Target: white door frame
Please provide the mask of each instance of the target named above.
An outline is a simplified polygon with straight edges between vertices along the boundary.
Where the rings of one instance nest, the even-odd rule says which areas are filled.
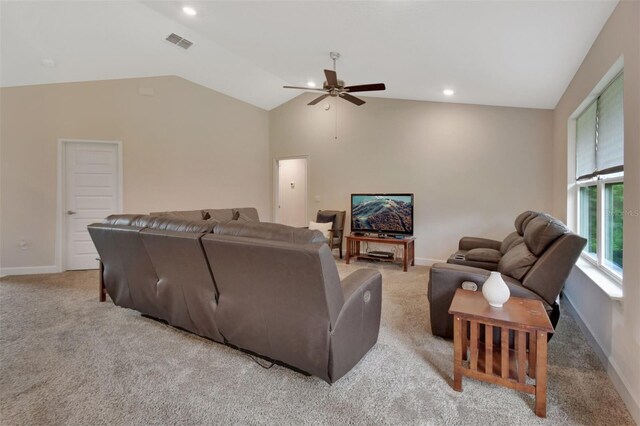
[[[57,177],[56,218],[56,235],[55,258],[55,265],[58,272],[62,272],[66,270],[66,260],[65,256],[66,250],[66,222],[64,213],[66,201],[66,151],[68,143],[83,143],[106,144],[115,145],[117,150],[117,169],[118,183],[117,206],[116,213],[122,213],[123,205],[123,163],[122,142],[114,140],[101,140],[73,139],[63,138],[58,140]]]
[[[273,161],[273,221],[278,224],[278,216],[279,186],[279,171],[278,162],[282,160],[297,159],[304,159],[306,163],[306,180],[305,184],[307,193],[305,199],[305,222],[308,222],[309,186],[309,171],[310,167],[309,156],[308,154],[303,154],[299,155],[289,156],[274,157]]]

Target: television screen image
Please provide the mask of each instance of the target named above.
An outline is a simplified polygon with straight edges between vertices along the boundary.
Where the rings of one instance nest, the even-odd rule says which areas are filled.
[[[351,194],[351,201],[352,206],[351,213],[351,230],[354,232],[367,232],[413,235],[413,194]]]

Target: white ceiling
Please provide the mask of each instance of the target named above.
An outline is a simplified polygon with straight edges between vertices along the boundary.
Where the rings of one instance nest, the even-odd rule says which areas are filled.
[[[322,69],[331,67],[328,51],[339,51],[342,55],[337,67],[339,77],[349,84],[386,82],[387,91],[370,94],[394,98],[539,108],[554,108],[602,27],[617,4],[617,0],[597,1],[490,1],[372,2],[286,1],[182,1],[114,2],[108,1],[2,2],[0,6],[1,40],[0,85],[8,86],[163,75],[177,75],[265,109],[271,109],[298,95],[298,91],[282,89],[283,84],[304,85],[310,80],[322,84]],[[186,52],[163,40],[172,31],[196,43]],[[194,17],[185,16],[181,10],[184,5],[191,5],[199,13]],[[453,97],[446,98],[441,91],[449,87],[457,91]],[[54,59],[55,67],[41,65],[44,58]]]

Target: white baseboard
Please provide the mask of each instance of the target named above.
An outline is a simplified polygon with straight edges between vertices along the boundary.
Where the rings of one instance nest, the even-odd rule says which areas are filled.
[[[427,266],[431,267],[433,264],[447,262],[444,260],[435,259],[427,258],[420,258],[416,257],[415,259],[415,263],[416,265]]]
[[[22,267],[8,267],[0,268],[0,277],[11,275],[20,275],[43,274],[57,273],[61,271],[55,264],[50,266],[44,266]]]
[[[591,347],[601,361],[614,385],[623,400],[635,422],[640,425],[640,404],[635,399],[629,390],[630,388],[626,381],[625,376],[620,373],[620,369],[615,361],[609,358],[609,356],[604,350],[590,329],[588,325],[584,322],[580,313],[575,307],[566,293],[564,293],[564,299],[566,302],[563,306],[568,309],[572,316],[576,321]]]

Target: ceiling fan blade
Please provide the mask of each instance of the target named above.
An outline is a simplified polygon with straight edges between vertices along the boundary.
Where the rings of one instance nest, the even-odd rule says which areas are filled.
[[[361,99],[354,96],[352,96],[347,93],[341,93],[339,96],[344,99],[358,106],[359,106],[365,103],[365,101]]]
[[[324,71],[326,79],[328,86],[333,87],[337,87],[338,85],[338,81],[336,72],[332,70],[328,70],[326,68]]]
[[[308,103],[307,105],[315,105],[330,95],[328,94],[324,94]]]
[[[324,92],[325,91],[324,89],[316,88],[305,87],[293,86],[283,86],[283,88],[293,89],[297,89],[309,91],[320,91]]]
[[[349,86],[344,88],[346,90],[351,93],[356,92],[374,91],[378,91],[385,90],[386,88],[384,83],[379,83],[375,84],[369,84]]]

